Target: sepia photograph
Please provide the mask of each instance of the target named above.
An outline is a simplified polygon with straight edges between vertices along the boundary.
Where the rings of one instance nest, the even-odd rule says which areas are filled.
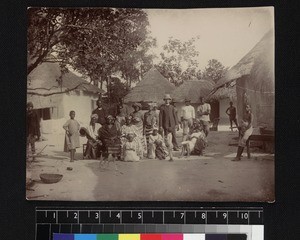
[[[26,115],[26,200],[81,201],[177,201],[220,202],[275,202],[275,47],[274,7],[224,8],[160,9],[118,8],[68,8],[28,7],[27,12],[27,92]]]

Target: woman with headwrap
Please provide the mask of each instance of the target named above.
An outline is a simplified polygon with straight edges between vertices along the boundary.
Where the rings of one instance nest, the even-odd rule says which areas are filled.
[[[145,138],[144,133],[144,116],[142,112],[141,111],[142,105],[139,103],[134,103],[132,107],[134,108],[134,112],[131,113],[132,121],[133,126],[136,134],[137,134],[137,138],[139,138],[143,148],[143,156],[146,156],[147,152],[147,147]]]
[[[125,125],[122,126],[121,132],[122,136],[121,140],[122,142],[122,146],[124,146],[128,139],[127,137],[129,133],[134,135],[134,142],[136,142],[137,150],[136,149],[137,155],[141,158],[143,158],[143,150],[142,145],[140,140],[141,139],[137,137],[136,129],[134,125],[133,127],[132,120],[132,116],[127,116],[125,119]]]
[[[130,161],[135,162],[140,160],[140,158],[138,154],[139,148],[138,142],[134,140],[136,136],[135,135],[134,133],[128,133],[126,136],[127,141],[124,143],[123,148],[123,153],[124,161]]]
[[[149,105],[149,111],[144,114],[144,134],[146,138],[147,148],[148,152],[147,154],[149,157],[149,138],[153,131],[154,127],[157,127],[158,123],[157,115],[155,109],[154,110],[154,105],[155,104],[151,103]]]
[[[98,120],[98,115],[96,114],[92,114],[89,126],[86,128],[84,128],[82,127],[79,132],[80,132],[81,136],[86,136],[88,140],[87,142],[87,146],[85,151],[83,154],[85,158],[91,159],[95,159],[100,157],[101,153],[101,140],[100,142],[98,133],[100,128],[101,128],[101,124],[97,122]]]
[[[103,149],[104,153],[103,154],[104,158],[107,158],[110,154],[114,157],[119,157],[121,152],[121,139],[120,141],[121,136],[121,132],[117,130],[117,129],[114,123],[114,118],[110,115],[109,114],[106,118],[106,124],[99,129],[99,138],[101,141],[103,145]]]

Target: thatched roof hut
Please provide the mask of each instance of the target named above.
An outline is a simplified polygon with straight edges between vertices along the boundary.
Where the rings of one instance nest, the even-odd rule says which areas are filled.
[[[236,87],[238,107],[238,115],[242,116],[245,104],[250,104],[254,115],[254,125],[261,126],[267,126],[274,127],[274,117],[275,95],[274,57],[274,31],[270,30],[238,63],[229,70],[225,77],[220,80],[210,94],[210,96],[217,92],[221,88],[227,85],[233,81],[236,81]]]
[[[63,73],[58,63],[42,63],[30,73],[27,79],[27,101],[33,102],[34,107],[38,112],[42,119],[47,121],[68,118],[70,109],[76,111],[76,118],[80,121],[87,123],[89,122],[91,113],[96,106],[96,101],[103,90],[93,85],[71,72]],[[48,132],[51,131],[52,127],[44,122],[44,126],[46,126]],[[56,127],[58,125],[54,124],[52,125]]]
[[[217,89],[224,86],[229,83],[238,79],[244,76],[251,75],[251,81],[255,83],[253,87],[258,91],[262,86],[264,90],[269,90],[273,91],[274,89],[274,33],[271,29],[242,59],[227,72],[223,78],[218,81],[214,89],[210,95],[214,93]]]
[[[236,83],[235,81],[231,81],[221,87],[215,88],[217,87],[214,87],[213,91],[213,95],[211,91],[206,98],[210,101],[215,101],[213,100],[220,101],[225,100],[236,101],[237,97],[236,88]],[[223,81],[223,79],[220,79],[216,84],[215,86],[218,86],[220,81]]]
[[[28,93],[49,94],[57,92],[64,91],[72,89],[76,90],[80,90],[91,93],[95,93],[95,94],[104,92],[104,91],[86,81],[80,77],[71,72],[67,72],[62,74],[62,71],[58,63],[42,63],[35,69],[29,74],[27,81],[27,87]]]
[[[176,99],[176,102],[184,102],[187,97],[191,100],[191,103],[198,103],[199,101],[200,96],[204,97],[204,98],[211,92],[214,87],[215,83],[209,80],[189,80],[191,81],[186,81],[172,92],[172,96]]]
[[[163,98],[165,94],[170,93],[175,89],[175,86],[168,81],[155,67],[153,67],[146,73],[141,81],[125,96],[124,101],[124,102],[128,103],[133,102],[142,102],[140,101],[149,102],[154,102],[161,103],[163,102]]]

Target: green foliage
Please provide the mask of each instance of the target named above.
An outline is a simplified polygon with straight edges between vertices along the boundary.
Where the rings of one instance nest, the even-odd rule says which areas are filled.
[[[157,66],[160,72],[173,83],[177,86],[183,83],[184,81],[194,79],[199,79],[201,76],[201,72],[198,68],[199,63],[198,62],[199,53],[196,49],[194,44],[198,37],[197,38],[193,38],[185,42],[181,42],[181,41],[177,39],[169,38],[168,44],[163,46],[163,52],[160,54],[161,60]]]
[[[212,59],[208,61],[208,64],[203,73],[203,78],[212,80],[216,83],[217,81],[223,77],[228,70],[228,68],[225,68],[222,63],[215,59]]]

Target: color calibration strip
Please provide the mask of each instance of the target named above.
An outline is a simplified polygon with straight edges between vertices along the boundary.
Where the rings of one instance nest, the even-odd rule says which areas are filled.
[[[53,240],[247,240],[247,234],[53,234]]]
[[[208,208],[186,209],[117,209],[109,208],[101,209],[81,208],[77,209],[59,208],[38,208],[36,211],[36,235],[35,240],[76,240],[80,239],[89,240],[108,240],[112,239],[121,240],[151,240],[170,240],[189,240],[264,240],[263,208]]]

